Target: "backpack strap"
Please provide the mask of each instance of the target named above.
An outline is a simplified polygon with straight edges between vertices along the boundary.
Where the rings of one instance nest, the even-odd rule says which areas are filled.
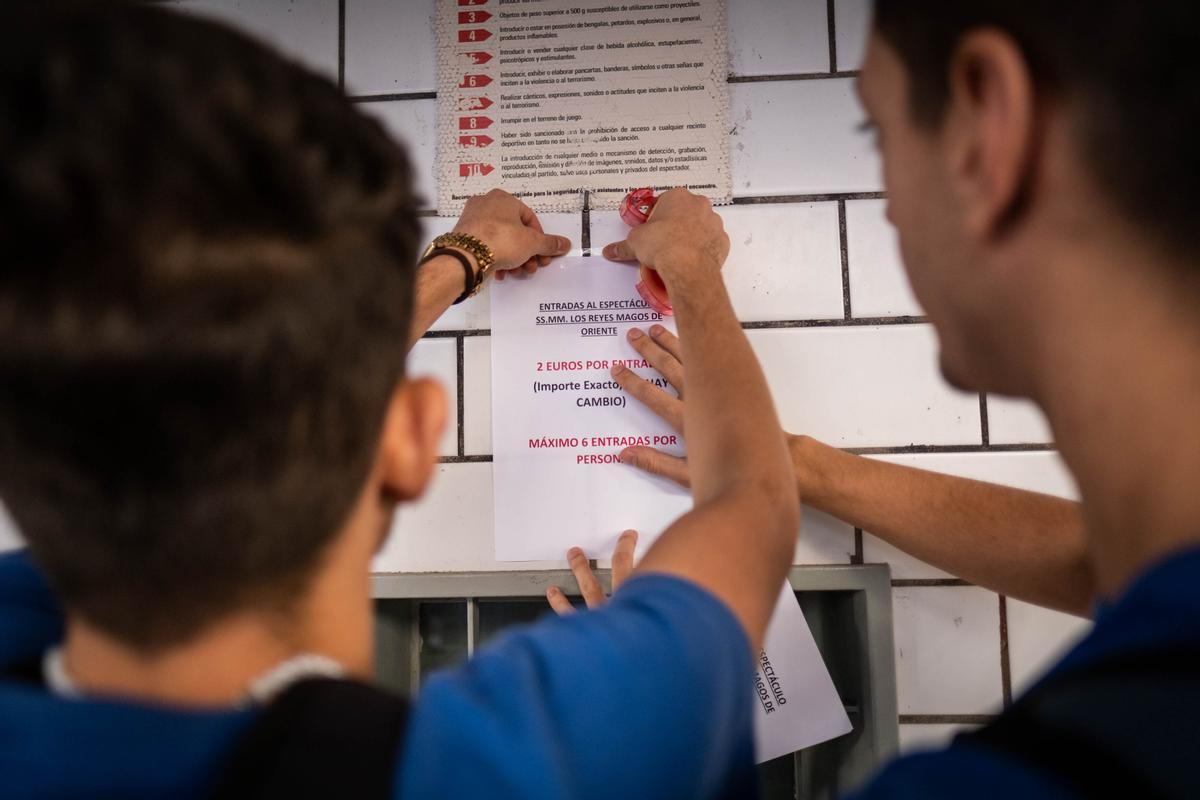
[[[956,742],[982,746],[1028,764],[1056,778],[1083,797],[1135,797],[1141,800],[1169,800],[1200,797],[1200,773],[1196,769],[1196,755],[1200,742],[1200,648],[1185,648],[1141,652],[1106,660],[1052,676],[1036,686],[988,726],[956,737]]]
[[[378,800],[395,797],[396,767],[406,727],[409,705],[403,698],[367,684],[344,679],[314,678],[296,682],[265,708],[233,748],[211,796],[216,800],[252,797],[263,800],[305,797],[348,797]]]

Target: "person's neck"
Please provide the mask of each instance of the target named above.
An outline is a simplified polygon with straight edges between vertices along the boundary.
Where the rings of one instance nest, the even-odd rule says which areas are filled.
[[[1071,259],[1048,270],[1046,298],[1069,298],[1066,303],[1036,311],[1043,319],[1034,347],[1039,374],[1035,393],[1050,420],[1060,450],[1080,485],[1099,597],[1113,599],[1142,571],[1171,553],[1200,543],[1200,364],[1200,310],[1196,309],[1197,283],[1184,278],[1187,267],[1180,267],[1178,282],[1167,265],[1147,259],[1146,249]]]
[[[282,661],[306,651],[300,643],[289,636],[285,628],[256,613],[240,613],[214,624],[189,642],[157,652],[144,652],[117,640],[78,618],[70,618],[64,648],[64,667],[72,682],[87,694],[148,700],[174,705],[219,707],[232,705],[244,699],[252,683]]]
[[[249,609],[218,619],[187,641],[158,652],[147,652],[106,634],[77,615],[69,615],[62,662],[69,679],[85,694],[113,696],[195,707],[228,706],[243,700],[254,681],[282,662],[299,654],[321,655],[337,663],[352,676],[368,680],[372,673],[372,606],[370,588],[370,561],[390,518],[390,507],[374,503],[368,493],[355,509],[344,530],[330,544],[302,596],[294,598],[287,613],[270,609]]]

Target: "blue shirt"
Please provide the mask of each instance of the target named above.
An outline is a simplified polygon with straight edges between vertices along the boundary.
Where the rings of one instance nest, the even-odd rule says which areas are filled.
[[[1092,666],[1100,662],[1142,652],[1190,647],[1200,650],[1200,549],[1191,549],[1160,562],[1135,580],[1119,599],[1098,609],[1094,629],[1041,680],[1047,680],[1063,672]],[[891,763],[859,796],[859,800],[930,800],[970,797],[974,800],[1059,800],[1078,796],[1062,778],[976,743],[957,741],[944,750],[911,755]],[[1115,721],[1109,730],[1095,731],[1097,739],[1110,743],[1116,752],[1135,753],[1142,747],[1154,747],[1155,738],[1179,735],[1168,726],[1158,725],[1123,728]],[[1168,700],[1155,716],[1165,721],[1179,710]],[[1200,798],[1200,772],[1196,773],[1196,796]],[[1191,744],[1200,752],[1200,741]]]
[[[503,636],[463,666],[431,677],[413,703],[404,745],[397,759],[397,795],[409,799],[462,798],[703,798],[752,796],[755,789],[750,691],[753,669],[748,642],[738,622],[723,604],[691,582],[649,574],[629,581],[602,610],[545,620]],[[130,702],[61,699],[31,685],[0,683],[0,793],[6,798],[49,797],[195,798],[206,795],[237,738],[254,719],[254,711],[193,712]],[[62,638],[62,617],[52,595],[23,553],[0,557],[0,672],[37,658]]]

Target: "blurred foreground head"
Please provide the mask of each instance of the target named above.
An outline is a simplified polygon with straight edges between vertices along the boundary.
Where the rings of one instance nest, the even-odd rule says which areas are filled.
[[[0,25],[0,494],[65,605],[96,627],[133,646],[151,650],[185,640],[215,618],[249,604],[285,604],[306,581],[364,485],[390,397],[403,376],[418,229],[408,160],[377,124],[359,114],[333,84],[230,29],[148,5],[40,2],[4,4]]]

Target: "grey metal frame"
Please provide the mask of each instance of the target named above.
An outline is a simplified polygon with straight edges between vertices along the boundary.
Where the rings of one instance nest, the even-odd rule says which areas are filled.
[[[764,766],[764,796],[831,798],[858,787],[895,753],[899,742],[893,643],[890,569],[885,565],[794,566],[788,577],[855,726],[853,733]],[[382,682],[408,694],[417,692],[423,667],[420,617],[422,604],[448,602],[463,605],[466,656],[473,653],[481,634],[481,605],[496,602],[542,602],[549,586],[575,587],[574,579],[568,570],[533,571],[378,574],[372,577],[372,591],[376,602],[377,671]],[[609,570],[596,571],[606,589],[612,584]]]

